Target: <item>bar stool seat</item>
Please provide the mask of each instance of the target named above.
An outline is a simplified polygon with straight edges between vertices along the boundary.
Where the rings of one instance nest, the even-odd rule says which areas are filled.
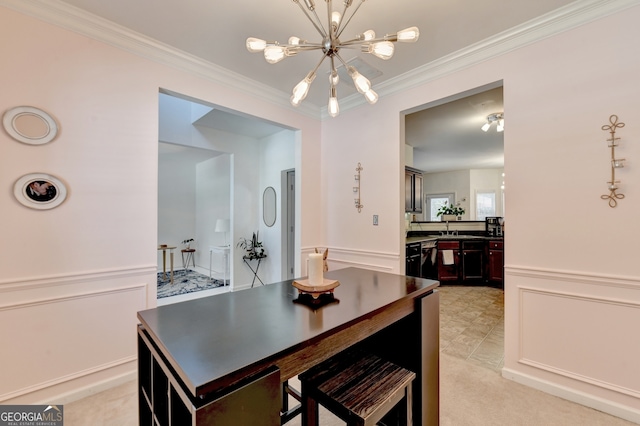
[[[328,410],[351,426],[364,426],[375,425],[403,400],[406,408],[395,410],[399,415],[398,424],[412,426],[412,397],[411,392],[412,382],[416,376],[413,372],[371,354],[359,351],[353,351],[333,357],[300,375],[302,398],[302,425],[307,426],[316,426],[318,422],[318,404],[322,405]]]

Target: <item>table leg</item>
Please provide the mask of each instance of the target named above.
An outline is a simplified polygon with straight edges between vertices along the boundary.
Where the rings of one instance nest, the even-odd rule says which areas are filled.
[[[229,256],[225,250],[224,259],[225,264],[224,266],[225,270],[224,275],[224,280],[223,285],[226,286],[227,284],[227,278],[229,266]]]
[[[170,254],[170,282],[173,286],[174,280],[174,272],[173,274],[174,268],[174,254],[172,251]]]
[[[166,250],[162,250],[163,260],[163,280],[166,280]]]
[[[259,277],[258,274],[259,267],[262,259],[258,259],[258,262],[256,267],[254,279],[257,278],[259,282],[263,285],[265,285],[264,284]]]

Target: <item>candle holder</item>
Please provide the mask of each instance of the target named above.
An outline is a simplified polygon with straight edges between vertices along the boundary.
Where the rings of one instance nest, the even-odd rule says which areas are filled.
[[[355,198],[354,203],[359,213],[360,213],[363,207],[361,203],[361,195],[360,188],[361,176],[360,174],[363,169],[361,165],[361,163],[358,163],[356,170],[357,174],[353,176],[357,185],[353,187],[353,190]]]
[[[611,149],[611,180],[607,182],[610,193],[601,196],[601,199],[608,200],[609,207],[613,208],[617,206],[617,200],[625,198],[624,194],[618,193],[618,188],[617,184],[621,182],[615,179],[615,170],[619,168],[623,168],[625,159],[617,159],[615,156],[615,148],[618,144],[617,141],[621,139],[615,137],[616,129],[625,127],[624,122],[618,122],[618,115],[611,115],[609,119],[611,124],[602,126],[602,130],[610,132],[611,138],[606,140],[610,143],[608,145]]]

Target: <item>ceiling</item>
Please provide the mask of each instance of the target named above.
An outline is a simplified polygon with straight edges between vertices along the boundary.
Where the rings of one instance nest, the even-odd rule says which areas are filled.
[[[270,66],[260,53],[251,53],[244,47],[248,36],[285,43],[292,34],[313,42],[321,38],[293,0],[257,1],[253,0],[64,0],[69,4],[247,77],[287,93],[315,67],[321,56],[318,51],[304,52]],[[359,56],[364,62],[381,71],[382,75],[372,80],[373,87],[382,82],[518,25],[572,2],[574,0],[491,0],[469,1],[433,0],[371,0],[364,2],[346,29],[342,38],[350,38],[368,29],[374,29],[379,36],[413,26],[419,26],[420,38],[416,44],[397,43],[394,57],[387,61],[353,50],[341,50],[341,56],[347,61]],[[328,80],[322,77],[328,70],[328,64],[323,64],[305,102],[321,107],[326,105],[328,97]],[[343,97],[355,92],[350,84],[339,84],[338,97]],[[315,0],[318,14],[323,20],[326,15],[325,0]],[[342,10],[342,1],[333,1],[335,10]],[[351,9],[355,9],[361,0],[354,0]]]
[[[303,14],[294,0],[273,0],[268,2],[253,0],[63,0],[68,4],[215,64],[247,78],[267,85],[289,96],[293,87],[315,67],[321,55],[318,51],[304,52],[273,65],[266,63],[262,54],[248,52],[244,45],[248,36],[286,43],[291,34],[315,43],[320,41],[320,36]],[[462,1],[440,0],[372,0],[364,2],[347,27],[342,38],[347,39],[371,28],[379,36],[412,26],[420,27],[420,39],[414,44],[397,43],[394,56],[388,62],[354,50],[342,50],[341,55],[346,61],[357,60],[379,71],[380,75],[371,80],[374,89],[381,83],[517,26],[573,2],[573,0],[500,0]],[[471,125],[471,115],[475,121],[484,113],[481,98],[475,98],[411,117],[408,126],[416,131],[407,142],[416,147],[415,166],[427,170],[445,166],[442,160],[433,161],[435,155],[459,159],[480,150],[487,143],[490,136],[474,129],[483,123]],[[324,109],[328,98],[328,65],[323,63],[304,103]],[[356,93],[350,81],[343,78],[337,89],[339,99]],[[214,110],[203,125],[214,127],[227,123],[224,131],[231,131],[228,121],[214,117],[220,110]],[[235,127],[251,134],[254,121],[245,117]],[[483,164],[498,159],[493,144],[490,153],[470,161],[479,161]],[[434,140],[438,143],[433,154],[423,155],[425,142]],[[323,20],[326,15],[326,1],[316,0],[318,14]],[[333,1],[334,10],[342,10],[342,1]],[[486,98],[497,107],[501,100]],[[354,0],[351,9],[355,9],[361,0]],[[447,147],[455,149],[453,153],[444,152]],[[463,167],[459,163],[449,167]]]
[[[405,143],[413,147],[413,166],[427,173],[469,169],[502,168],[504,164],[504,132],[497,132],[495,123],[486,133],[480,129],[486,121],[489,114],[504,111],[502,86],[477,93],[460,94],[450,99],[440,101],[438,105],[429,105],[420,111],[405,116]],[[505,117],[505,129],[508,125],[508,119]]]

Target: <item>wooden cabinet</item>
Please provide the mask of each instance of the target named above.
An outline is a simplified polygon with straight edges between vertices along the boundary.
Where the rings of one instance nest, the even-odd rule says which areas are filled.
[[[422,213],[423,195],[422,197],[423,189],[423,182],[422,171],[407,167],[405,169],[405,212],[416,213]]]
[[[417,277],[421,276],[420,266],[421,256],[421,243],[416,243],[406,244],[406,270],[405,275]]]
[[[503,240],[489,240],[487,246],[488,244],[487,254],[488,258],[487,273],[487,282],[503,285],[504,275],[504,244]]]
[[[461,279],[464,281],[483,280],[484,276],[484,268],[485,260],[484,262],[485,242],[483,241],[462,241],[462,260]]]
[[[459,281],[460,277],[459,264],[460,266],[460,241],[453,241],[448,240],[444,241],[438,241],[437,246],[438,250],[437,255],[438,281],[445,282]],[[448,257],[450,253],[451,258]]]

